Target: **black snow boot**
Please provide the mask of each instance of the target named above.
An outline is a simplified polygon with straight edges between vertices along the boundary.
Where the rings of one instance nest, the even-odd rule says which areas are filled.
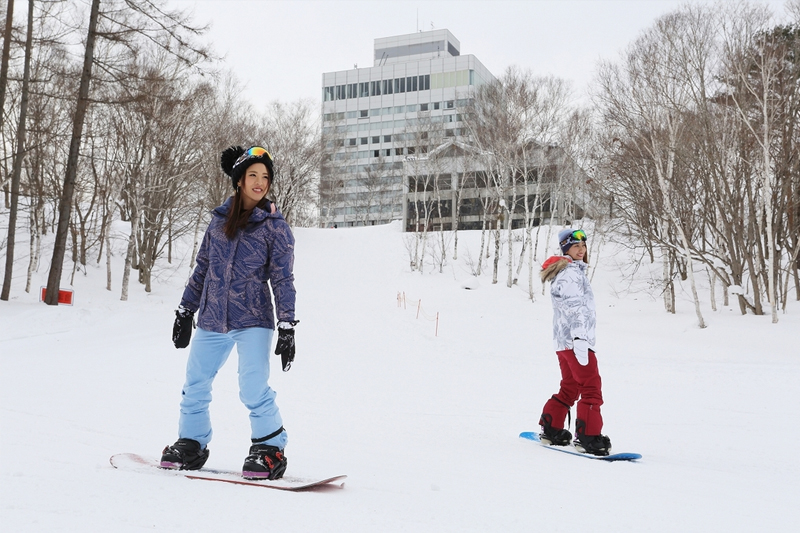
[[[569,445],[573,435],[566,429],[557,429],[552,427],[552,416],[549,414],[542,414],[539,423],[543,431],[539,435],[540,441],[546,444],[550,445],[565,446]]]
[[[201,449],[200,445],[197,441],[190,439],[178,439],[175,444],[166,446],[163,450],[160,465],[164,469],[189,470],[199,470],[206,462],[209,456],[209,452],[208,448]]]
[[[274,480],[283,477],[285,471],[287,466],[287,460],[282,450],[277,447],[263,444],[255,444],[250,447],[249,454],[246,458],[242,470],[242,476],[246,479],[267,479]]]
[[[578,452],[599,456],[605,456],[609,455],[611,448],[611,443],[609,437],[600,434],[596,435],[586,435],[585,432],[586,423],[582,420],[576,419],[576,437],[573,444]]]
[[[611,443],[609,437],[602,435],[579,435],[574,442],[574,447],[580,452],[600,456],[605,456],[609,455],[611,448]]]

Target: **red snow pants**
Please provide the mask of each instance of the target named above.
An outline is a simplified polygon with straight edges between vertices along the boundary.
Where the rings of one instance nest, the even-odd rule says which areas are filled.
[[[582,433],[586,435],[600,435],[603,424],[600,407],[603,403],[601,388],[601,378],[599,374],[596,356],[593,350],[588,350],[589,363],[585,366],[580,365],[572,349],[557,352],[562,377],[559,392],[551,397],[544,406],[542,414],[550,414],[552,418],[552,427],[556,429],[563,429],[565,419],[570,408],[578,400],[576,419],[576,433]]]

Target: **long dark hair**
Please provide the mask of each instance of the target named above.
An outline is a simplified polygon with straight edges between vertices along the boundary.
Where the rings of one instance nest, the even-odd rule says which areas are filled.
[[[233,200],[231,208],[228,213],[228,217],[224,227],[224,231],[227,237],[231,240],[235,237],[238,231],[246,226],[253,209],[244,209],[242,196],[240,187],[237,187]],[[268,202],[266,195],[255,207],[266,209]]]

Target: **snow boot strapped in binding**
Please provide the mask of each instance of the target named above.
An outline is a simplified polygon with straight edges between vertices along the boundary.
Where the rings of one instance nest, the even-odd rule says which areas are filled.
[[[246,479],[268,479],[273,480],[282,478],[287,466],[287,460],[282,450],[274,446],[259,444],[255,444],[250,447],[249,454],[246,458],[242,470],[242,476]]]
[[[585,429],[586,425],[584,420],[576,419],[576,437],[573,444],[579,452],[599,456],[607,456],[610,454],[611,444],[609,437],[600,434],[596,435],[585,435]]]
[[[200,470],[206,462],[209,456],[209,448],[201,449],[199,442],[191,439],[178,439],[175,444],[166,446],[163,451],[160,464],[161,468],[179,470]]]
[[[565,446],[569,445],[573,435],[566,429],[557,429],[552,426],[552,416],[549,414],[542,414],[539,423],[542,429],[542,431],[539,436],[541,442],[550,445]]]

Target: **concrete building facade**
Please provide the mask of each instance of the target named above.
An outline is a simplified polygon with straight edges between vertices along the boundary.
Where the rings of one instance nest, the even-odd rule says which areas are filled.
[[[404,218],[407,214],[408,162],[425,158],[429,151],[447,142],[459,141],[466,137],[459,110],[465,108],[480,86],[496,79],[474,55],[462,55],[460,42],[446,29],[374,39],[374,66],[326,73],[322,77],[323,144],[326,156],[321,173],[320,200],[320,218],[322,227],[340,227],[378,224]]]

